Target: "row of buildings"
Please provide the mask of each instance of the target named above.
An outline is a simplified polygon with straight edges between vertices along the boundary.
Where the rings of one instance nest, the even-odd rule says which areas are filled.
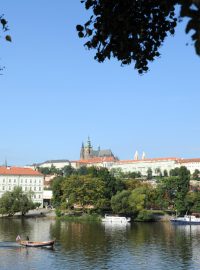
[[[75,161],[65,160],[49,160],[45,162],[31,165],[31,168],[35,169],[38,167],[49,167],[54,166],[59,169],[63,168],[65,166],[70,165],[76,169],[82,166],[88,166],[104,167],[110,170],[113,169],[119,169],[123,172],[139,172],[146,177],[148,169],[151,169],[154,177],[160,172],[163,174],[166,170],[168,174],[171,169],[178,167],[185,166],[192,174],[197,168],[200,172],[200,158],[195,158],[187,159],[175,157],[153,158],[147,158],[145,153],[143,152],[140,159],[138,152],[136,151],[132,160],[119,160],[113,153],[110,149],[101,149],[99,146],[98,149],[93,149],[90,139],[88,137],[88,140],[84,145],[83,142],[80,151],[80,159]]]
[[[132,160],[119,160],[119,158],[114,155],[110,149],[101,149],[99,146],[98,149],[93,149],[90,139],[84,144],[82,144],[80,151],[80,160],[72,161],[66,159],[60,160],[49,160],[43,163],[39,163],[24,167],[24,168],[4,166],[0,167],[0,198],[4,192],[13,190],[15,186],[20,186],[24,192],[31,192],[33,201],[39,203],[43,206],[44,200],[47,199],[51,199],[51,195],[45,195],[44,186],[45,181],[44,176],[36,169],[39,167],[51,167],[53,166],[59,169],[69,165],[76,169],[80,168],[82,166],[90,166],[103,167],[109,170],[113,169],[120,170],[123,172],[140,172],[142,176],[146,176],[149,169],[153,170],[151,175],[155,176],[166,171],[169,173],[171,169],[178,167],[185,166],[192,174],[197,168],[200,172],[200,158],[195,158],[187,159],[174,157],[158,158],[146,158],[144,151],[140,159],[138,152],[136,151]]]

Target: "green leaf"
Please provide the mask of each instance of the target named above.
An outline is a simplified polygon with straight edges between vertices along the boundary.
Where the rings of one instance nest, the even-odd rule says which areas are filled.
[[[7,41],[12,42],[11,36],[10,35],[6,35],[5,38]]]

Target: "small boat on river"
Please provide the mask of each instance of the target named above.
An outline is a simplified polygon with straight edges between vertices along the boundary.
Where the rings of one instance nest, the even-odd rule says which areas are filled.
[[[106,217],[102,218],[102,222],[106,223],[119,224],[128,224],[131,220],[131,218],[127,217],[113,216],[109,215],[105,215],[105,216]]]
[[[55,240],[52,240],[50,241],[39,242],[35,241],[20,241],[19,244],[26,247],[53,247],[55,242]]]
[[[17,236],[16,241],[19,245],[26,247],[53,247],[55,243],[55,240],[45,241],[42,242],[38,241],[37,241],[21,240],[20,236]]]
[[[186,215],[183,217],[176,217],[171,219],[170,221],[175,224],[188,225],[196,225],[200,224],[200,218],[193,215]]]

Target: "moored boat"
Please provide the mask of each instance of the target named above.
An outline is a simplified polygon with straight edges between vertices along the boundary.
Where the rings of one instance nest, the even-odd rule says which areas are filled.
[[[170,220],[172,223],[179,224],[188,225],[186,224],[191,225],[196,225],[200,224],[200,218],[193,215],[186,215],[183,217],[177,217],[173,218]]]
[[[105,216],[106,217],[102,218],[102,222],[116,224],[126,224],[130,222],[131,220],[131,218],[127,217],[113,216],[109,215],[105,215]]]

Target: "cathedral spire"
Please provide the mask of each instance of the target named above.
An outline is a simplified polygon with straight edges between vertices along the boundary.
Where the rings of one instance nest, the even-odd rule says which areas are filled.
[[[91,148],[91,144],[90,137],[88,135],[87,147],[90,148]]]
[[[146,154],[143,150],[142,156],[142,160],[145,160],[146,158]]]
[[[134,155],[134,160],[139,160],[139,157],[137,149]]]

